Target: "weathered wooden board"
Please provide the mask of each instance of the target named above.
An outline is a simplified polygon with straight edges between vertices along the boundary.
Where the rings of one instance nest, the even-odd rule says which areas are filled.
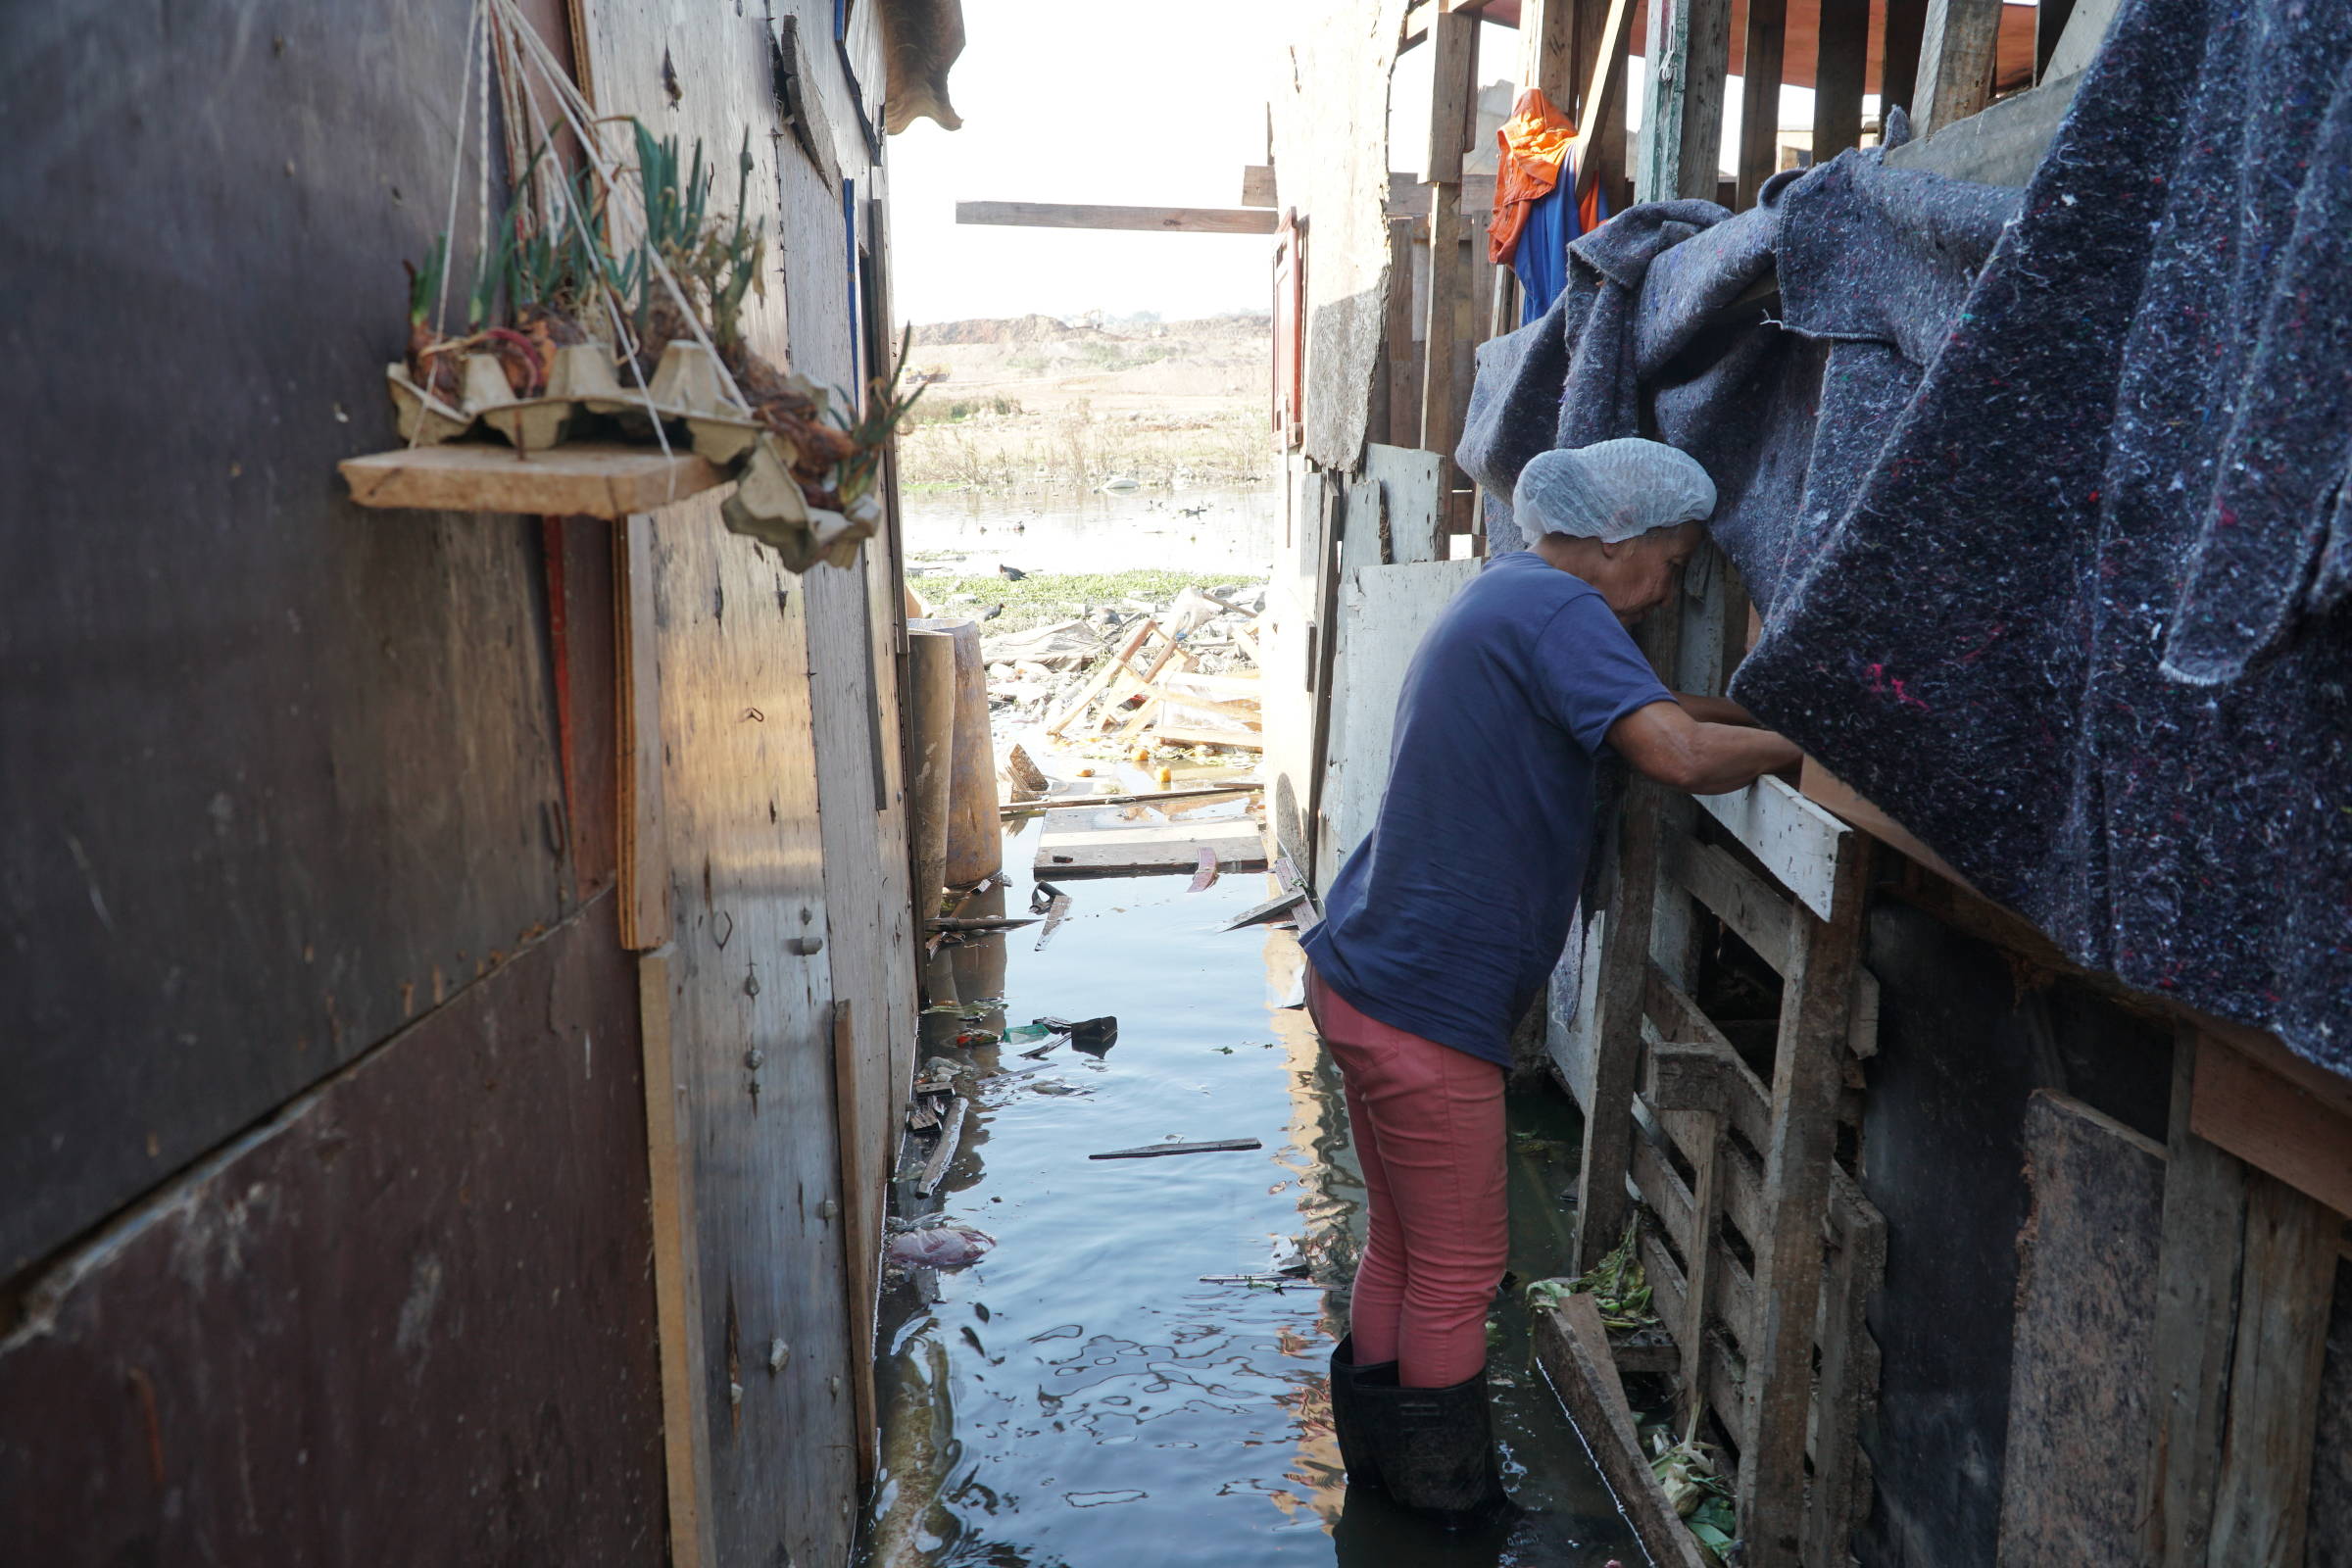
[[[1998,1560],[2022,1568],[2128,1568],[2141,1562],[2138,1513],[2151,1455],[2158,1258],[2163,1227],[2165,1156],[2161,1147],[2067,1096],[2042,1089],[2027,1101],[2025,1135],[2034,1203],[2023,1236]]]
[[[1706,1560],[1677,1515],[1647,1464],[1592,1297],[1582,1295],[1568,1297],[1560,1310],[1535,1313],[1536,1348],[1541,1366],[1566,1407],[1651,1560],[1663,1568],[1701,1568]]]
[[[2315,1431],[2310,1506],[2306,1529],[2308,1568],[2352,1568],[2352,1262],[2339,1261],[2335,1268],[2333,1293],[2318,1399],[2319,1415]]]
[[[2342,1212],[2352,1213],[2352,1083],[2304,1060],[2268,1039],[2207,1034],[2199,1044],[2190,1124],[2195,1134]]]
[[[338,466],[358,506],[428,512],[583,514],[614,519],[652,512],[723,483],[722,475],[710,464],[689,452],[663,453],[657,447],[575,442],[528,455],[504,447],[468,442],[384,452],[343,461]]]
[[[957,223],[1093,229],[1109,229],[1234,234],[1273,234],[1278,223],[1274,213],[1250,207],[1225,209],[1059,204],[997,201],[966,201],[956,203],[956,214]]]
[[[548,1561],[630,1566],[662,1559],[662,1435],[633,965],[619,949],[610,894],[532,942],[416,1024],[184,1172],[27,1284],[24,1320],[0,1346],[0,1511],[12,1563]]]
[[[397,261],[423,258],[443,216],[425,191],[445,188],[467,4],[437,0],[395,10],[341,1],[251,13],[249,24],[166,28],[156,15],[88,4],[0,11],[23,158],[0,174],[0,209],[29,217],[1,235],[17,356],[77,368],[0,390],[10,436],[0,495],[21,525],[0,542],[0,641],[6,900],[8,1090],[0,1099],[0,1275],[24,1267],[427,1010],[572,908],[537,521],[435,516],[394,526],[344,500],[335,463],[394,444],[381,371],[401,344]],[[143,423],[135,462],[99,409],[111,367],[133,366],[146,392],[197,416]]]
[[[1070,812],[1051,817],[1041,834],[1034,863],[1036,874],[1053,878],[1195,870],[1203,848],[1215,854],[1220,870],[1263,869],[1267,863],[1263,834],[1254,819],[1241,818],[1211,822],[1161,822],[1093,825],[1069,820],[1080,813]]]
[[[1475,576],[1482,563],[1465,561],[1359,567],[1342,580],[1339,599],[1341,641],[1336,653],[1326,771],[1322,791],[1323,827],[1317,843],[1317,886],[1328,887],[1340,864],[1374,824],[1388,776],[1396,708],[1411,659],[1424,635],[1455,594]]]
[[[1693,798],[1818,917],[1828,918],[1831,910],[1833,872],[1838,857],[1839,840],[1851,830],[1803,797],[1778,777],[1766,775],[1739,792]]]
[[[690,1225],[700,1281],[701,1379],[710,1397],[703,1460],[710,1478],[708,1538],[715,1561],[834,1562],[847,1556],[861,1442],[854,1374],[858,1334],[849,1280],[833,1005],[838,988],[882,1029],[891,1004],[858,953],[876,931],[881,889],[867,886],[837,917],[830,903],[837,852],[853,877],[878,854],[876,778],[891,786],[864,705],[873,687],[864,569],[789,574],[751,541],[727,532],[709,492],[665,512],[654,533],[664,813],[672,910],[670,1019],[695,1206]],[[666,3],[585,0],[583,25],[601,115],[636,115],[731,158],[749,129],[753,205],[782,245],[782,286],[747,303],[745,335],[758,352],[832,385],[858,381],[846,194],[777,120],[769,17]],[[843,118],[854,101],[832,47],[803,53],[845,182],[863,172],[862,132]],[[832,37],[832,7],[800,0],[775,6],[809,41]],[[869,1049],[860,1018],[854,1055]]]
[[[2214,1492],[2210,1562],[2249,1568],[2298,1568],[2305,1563],[2316,1422],[2344,1219],[2283,1182],[2256,1173],[2248,1184],[2244,1255],[2230,1388],[2228,1431]]]

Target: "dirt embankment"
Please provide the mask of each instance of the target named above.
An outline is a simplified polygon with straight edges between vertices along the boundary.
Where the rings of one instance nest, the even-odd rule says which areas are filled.
[[[923,398],[901,441],[901,480],[914,488],[1089,488],[1119,477],[1154,487],[1259,483],[1273,472],[1273,454],[1264,414],[1270,346],[1267,317],[1230,316],[1181,322],[1126,321],[1066,323],[1042,316],[922,324],[914,327],[908,368],[926,384]]]

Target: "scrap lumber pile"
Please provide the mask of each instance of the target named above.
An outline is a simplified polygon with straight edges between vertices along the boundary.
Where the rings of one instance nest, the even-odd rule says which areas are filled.
[[[1224,671],[1207,669],[1194,635],[1200,627],[1180,599],[1164,622],[1157,614],[1137,620],[1113,649],[1094,663],[1080,687],[1044,725],[1047,734],[1066,738],[1108,736],[1118,741],[1262,749],[1262,723],[1256,645],[1247,625],[1250,612],[1221,606],[1232,645],[1249,662],[1231,661]]]

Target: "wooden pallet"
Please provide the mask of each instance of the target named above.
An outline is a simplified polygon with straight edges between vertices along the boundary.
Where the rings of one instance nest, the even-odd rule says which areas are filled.
[[[1578,1266],[1592,1268],[1641,1209],[1642,1260],[1660,1318],[1675,1340],[1681,1413],[1706,1412],[1739,1451],[1738,1510],[1752,1568],[1844,1568],[1848,1537],[1871,1495],[1856,1427],[1877,1387],[1877,1354],[1862,1314],[1884,1269],[1886,1222],[1834,1158],[1844,1089],[1876,1046],[1876,985],[1859,964],[1870,840],[1770,776],[1738,794],[1688,800],[1637,781],[1629,793],[1618,843],[1618,884],[1603,936],[1581,1192]],[[1762,1082],[1688,993],[1696,970],[1691,936],[1701,909],[1721,921],[1783,978],[1772,1083]],[[1719,684],[1722,666],[1689,668],[1682,638],[1691,632],[1719,658],[1723,584],[1711,605],[1663,621],[1648,637],[1651,659],[1691,690]]]

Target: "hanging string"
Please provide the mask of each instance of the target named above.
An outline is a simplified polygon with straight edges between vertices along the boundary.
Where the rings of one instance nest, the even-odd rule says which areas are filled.
[[[476,0],[468,17],[457,123],[453,141],[449,196],[445,215],[441,274],[433,323],[436,336],[446,336],[446,306],[459,193],[462,186],[463,163],[467,113],[471,99],[474,40],[478,25],[488,23],[484,0]]]

